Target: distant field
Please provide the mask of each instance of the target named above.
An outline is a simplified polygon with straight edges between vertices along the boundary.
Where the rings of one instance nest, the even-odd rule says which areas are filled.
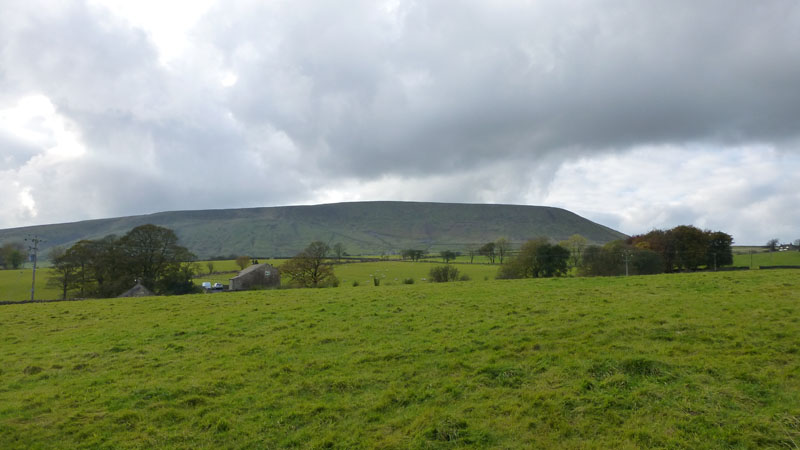
[[[734,254],[734,265],[751,267],[751,255],[752,257],[752,268],[756,268],[759,266],[784,265],[796,265],[800,266],[800,252],[796,251],[787,251],[783,252],[765,252],[749,254]]]
[[[32,277],[32,269],[5,270],[0,270],[0,301],[13,300],[30,300],[30,296]],[[39,300],[46,299],[58,299],[60,292],[56,289],[46,287],[50,269],[46,268],[37,268],[36,281],[35,298]]]
[[[428,278],[430,268],[445,264],[441,262],[417,262],[389,260],[376,262],[351,262],[334,264],[334,273],[340,281],[340,287],[353,287],[353,282],[357,281],[360,286],[374,286],[373,277],[379,277],[381,286],[402,284],[405,279],[410,278],[416,283],[423,282]],[[455,264],[461,274],[465,274],[473,280],[489,280],[494,279],[498,269],[499,265],[471,264],[460,264]],[[232,261],[224,261],[219,264],[215,263],[215,272],[218,266],[235,272],[207,275],[201,270],[201,275],[193,280],[198,284],[205,281],[227,284],[229,279],[235,276],[239,269]],[[278,267],[286,262],[286,258],[278,260],[262,260],[258,262],[267,262]],[[205,263],[200,263],[200,268],[205,270]],[[283,285],[288,284],[289,280],[284,278]]]
[[[334,267],[334,272],[339,279],[342,287],[352,286],[354,280],[362,286],[373,286],[373,278],[379,278],[381,285],[391,285],[402,284],[404,280],[408,278],[413,279],[415,283],[425,282],[429,276],[429,272],[432,267],[443,265],[443,263],[417,262],[407,262],[390,261],[386,262],[378,262],[339,264]],[[489,280],[494,279],[499,266],[495,265],[471,264],[454,264],[460,274],[469,276],[470,280]]]
[[[503,448],[796,448],[800,437],[800,278],[795,270],[778,270],[601,278],[573,278],[400,285],[371,289],[304,289],[0,306],[0,448],[382,448],[386,449]]]

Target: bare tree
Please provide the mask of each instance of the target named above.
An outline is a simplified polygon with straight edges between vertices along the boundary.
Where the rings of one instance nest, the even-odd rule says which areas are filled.
[[[307,248],[281,266],[281,271],[291,278],[292,282],[303,287],[314,287],[333,286],[338,285],[338,279],[336,278],[330,265],[325,263],[325,259],[330,249],[328,245],[320,241],[314,241]]]
[[[766,246],[771,252],[776,250],[779,244],[779,239],[775,238],[774,238],[767,241]]]
[[[466,246],[466,254],[469,256],[470,260],[470,264],[472,264],[474,260],[474,258],[478,253],[478,251],[477,246],[471,244]]]
[[[345,253],[345,249],[344,245],[340,242],[337,242],[333,247],[333,253],[337,261],[341,260]]]
[[[479,250],[479,254],[488,258],[491,264],[495,264],[496,252],[496,245],[494,242],[490,242],[483,245]]]
[[[496,249],[500,264],[503,264],[504,259],[510,249],[510,243],[507,238],[501,237],[495,241],[495,249]]]
[[[248,265],[250,265],[251,261],[250,257],[245,255],[243,255],[236,258],[235,262],[240,268],[240,270],[244,270]]]

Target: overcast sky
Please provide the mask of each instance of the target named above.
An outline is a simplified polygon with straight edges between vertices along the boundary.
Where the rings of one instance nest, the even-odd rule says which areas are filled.
[[[70,1],[0,0],[0,228],[188,209],[231,208],[371,200],[501,203],[558,206],[629,234],[686,224],[729,232],[738,244],[762,244],[774,236],[786,242],[800,237],[800,5],[796,0],[644,1],[438,1],[368,0],[216,1],[110,0]]]

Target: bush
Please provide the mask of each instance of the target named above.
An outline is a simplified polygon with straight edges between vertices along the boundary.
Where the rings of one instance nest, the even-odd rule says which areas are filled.
[[[403,281],[404,284],[414,284],[414,279],[412,278],[405,278]]]
[[[459,272],[457,268],[449,265],[439,266],[431,268],[429,275],[433,282],[445,282],[454,281],[458,279]]]
[[[353,287],[357,287],[359,286],[359,282],[356,280],[354,280],[352,284]]]
[[[380,284],[380,279],[376,277],[374,277],[373,280],[374,286],[379,286]]]

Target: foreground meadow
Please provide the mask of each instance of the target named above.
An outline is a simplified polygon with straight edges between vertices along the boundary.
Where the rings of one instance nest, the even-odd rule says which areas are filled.
[[[96,447],[119,448],[534,448],[682,447],[687,448],[797,448],[800,438],[800,272],[775,270],[732,273],[703,273],[621,278],[574,278],[383,286],[373,289],[284,290],[136,299],[120,299],[0,306],[0,448]]]

